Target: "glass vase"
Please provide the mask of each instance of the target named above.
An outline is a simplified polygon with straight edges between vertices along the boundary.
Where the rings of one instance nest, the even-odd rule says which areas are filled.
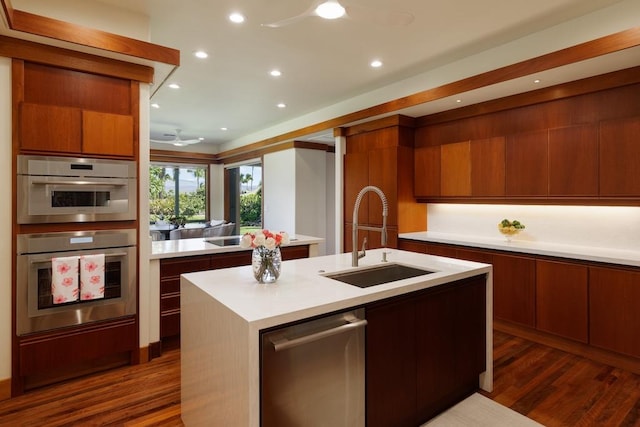
[[[281,265],[282,261],[280,248],[278,247],[270,250],[263,246],[261,246],[253,249],[252,258],[252,268],[255,279],[260,283],[272,283],[276,281],[280,275],[281,271]]]

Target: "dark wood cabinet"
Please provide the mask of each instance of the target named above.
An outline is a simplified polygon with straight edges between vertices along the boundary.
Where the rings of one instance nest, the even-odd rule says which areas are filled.
[[[554,261],[536,260],[536,328],[540,330],[585,343],[588,343],[588,268],[583,265]]]
[[[506,136],[506,186],[505,195],[511,197],[548,196],[548,131],[544,130]]]
[[[589,333],[590,343],[595,346],[635,357],[640,357],[640,310],[638,304],[640,300],[640,272],[602,267],[589,267]]]
[[[441,173],[440,184],[441,185],[440,192],[441,196],[446,197],[471,196],[471,148],[470,141],[466,141],[448,144],[441,145],[441,162],[440,169]]]
[[[16,122],[20,152],[62,154],[70,156],[79,155],[137,158],[139,103],[139,83],[130,80],[103,75],[77,71],[23,61],[22,67],[14,67],[14,80],[22,82],[14,99],[15,107],[19,112]]]
[[[513,255],[493,254],[492,260],[493,264],[494,314],[495,318],[517,323],[531,327],[535,327],[535,260],[531,258]]]
[[[462,246],[403,239],[399,239],[399,249],[493,264],[493,312],[496,325],[511,333],[546,344],[559,342],[558,347],[617,366],[628,367],[629,357],[640,358],[640,311],[637,303],[640,299],[640,269],[634,267],[605,265],[581,260],[570,261],[565,259],[534,255],[526,256],[500,251],[479,249]]]
[[[434,146],[415,148],[415,158],[414,162],[415,166],[414,189],[416,197],[436,198],[441,196],[440,188],[441,186],[441,160],[440,145]]]
[[[377,302],[366,307],[367,326],[366,353],[366,406],[368,426],[414,426],[419,425],[476,391],[479,386],[479,375],[485,370],[486,360],[486,277],[483,275],[388,300]]]
[[[638,177],[640,173],[640,145],[637,140],[640,133],[640,117],[627,118],[604,121],[600,123],[599,164],[600,171],[599,180],[601,196],[629,196],[638,197],[640,193],[640,181]]]
[[[549,196],[560,197],[564,196],[587,197],[598,197],[598,134],[596,125],[582,125],[549,130]]]
[[[397,233],[423,230],[426,225],[426,206],[415,201],[413,187],[413,169],[414,165],[413,132],[410,119],[402,116],[393,117],[347,129],[346,152],[344,158],[344,237],[343,248],[347,252],[352,250],[352,236],[353,212],[358,193],[366,186],[371,185],[380,188],[385,195],[388,203],[387,225],[389,238],[387,246],[394,247],[397,243]],[[363,197],[358,210],[358,224],[364,226],[380,227],[382,223],[382,204],[378,195],[373,192],[367,192]],[[360,247],[364,236],[368,236],[368,248],[380,247],[380,232],[359,231],[358,246]]]
[[[505,153],[505,137],[494,137],[492,138],[471,141],[471,194],[475,197],[497,197],[505,195],[505,170],[506,166]]]

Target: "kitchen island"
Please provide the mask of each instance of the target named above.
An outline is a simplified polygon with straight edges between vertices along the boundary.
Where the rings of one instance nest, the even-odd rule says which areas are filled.
[[[350,253],[287,261],[283,263],[281,278],[275,284],[265,285],[257,283],[253,278],[250,266],[185,274],[181,280],[181,309],[182,417],[186,425],[231,425],[260,426],[260,331],[346,309],[360,307],[422,291],[475,277],[481,277],[484,292],[482,312],[484,316],[484,371],[479,376],[477,385],[489,392],[492,388],[492,274],[490,265],[396,250],[385,250],[388,262],[414,266],[434,272],[427,275],[361,288],[325,277],[329,273],[352,270]],[[368,251],[366,257],[360,260],[360,269],[381,264],[383,249]]]

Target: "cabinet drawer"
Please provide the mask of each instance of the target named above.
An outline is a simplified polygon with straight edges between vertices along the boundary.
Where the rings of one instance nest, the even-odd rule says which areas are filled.
[[[160,338],[163,338],[178,335],[180,334],[180,312],[179,311],[166,313],[161,314],[160,321]]]
[[[162,313],[174,310],[180,310],[180,295],[179,293],[173,294],[161,297],[160,304],[160,309],[161,313]]]
[[[165,279],[161,279],[160,284],[160,295],[163,296],[167,294],[176,293],[180,293],[180,277]]]
[[[228,253],[216,255],[211,256],[211,269],[217,269],[233,267],[249,265],[251,264],[252,251],[242,251],[240,252]]]
[[[207,270],[210,269],[210,256],[196,256],[194,257],[188,257],[176,259],[163,259],[160,263],[160,276],[163,278],[167,278],[173,276],[178,276],[183,273]]]

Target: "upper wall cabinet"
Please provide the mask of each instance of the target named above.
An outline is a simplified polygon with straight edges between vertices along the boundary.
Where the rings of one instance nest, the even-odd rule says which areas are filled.
[[[634,117],[607,121],[600,123],[600,155],[599,159],[600,175],[600,193],[604,196],[635,196],[640,195],[640,117]]]
[[[505,107],[508,103],[503,101],[495,112],[485,113],[490,108],[476,107],[468,110],[482,112],[476,115],[462,111],[453,111],[420,118],[415,133],[415,176],[414,189],[416,198],[423,202],[481,202],[485,203],[594,204],[640,205],[640,145],[637,140],[640,133],[640,83],[635,83],[591,92],[529,105],[524,101],[510,109]]]
[[[135,158],[137,153],[139,105],[139,84],[129,80],[26,62],[16,61],[13,68],[14,82],[23,81],[22,85],[14,84],[14,105],[18,115],[16,134],[20,152]]]

